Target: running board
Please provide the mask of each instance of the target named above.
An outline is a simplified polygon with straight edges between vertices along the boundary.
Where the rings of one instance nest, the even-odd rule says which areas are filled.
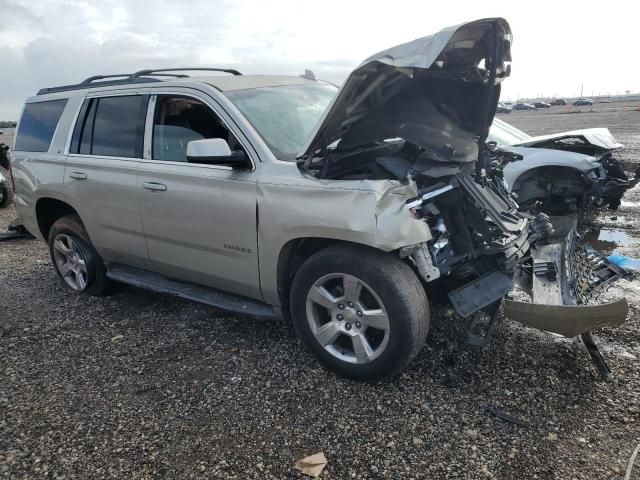
[[[269,305],[244,297],[202,286],[168,279],[162,275],[145,270],[114,263],[106,263],[107,275],[110,279],[136,287],[160,293],[164,293],[188,300],[212,306],[219,309],[239,314],[268,319],[281,319],[280,315]]]

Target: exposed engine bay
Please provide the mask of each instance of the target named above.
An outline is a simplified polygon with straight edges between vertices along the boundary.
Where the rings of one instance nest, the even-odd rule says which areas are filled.
[[[487,19],[444,30],[438,34],[374,55],[351,74],[327,111],[303,153],[297,157],[299,170],[306,175],[325,180],[393,180],[417,185],[417,196],[406,200],[405,208],[414,219],[428,224],[431,238],[421,243],[401,248],[398,253],[414,267],[426,284],[437,281],[458,314],[465,318],[481,310],[490,315],[491,320],[483,335],[470,335],[469,342],[481,346],[487,343],[503,298],[514,288],[514,279],[528,278],[534,285],[535,268],[544,256],[553,230],[549,217],[540,211],[541,199],[568,198],[573,210],[586,199],[576,186],[586,184],[616,192],[608,180],[600,183],[597,176],[616,174],[618,165],[603,153],[602,164],[594,165],[587,159],[589,175],[559,183],[533,173],[524,187],[530,193],[531,203],[522,208],[505,179],[505,166],[519,163],[524,156],[487,140],[500,94],[500,82],[510,74],[510,32],[508,24],[502,19]],[[532,294],[531,308],[511,303],[510,318],[540,329],[540,323],[534,320],[536,308],[552,319],[543,325],[553,332],[554,320],[564,315],[561,308],[548,312],[549,305],[576,307],[577,303],[568,297]],[[550,290],[560,291],[578,277],[577,266],[563,267],[559,263],[570,262],[575,244],[566,239],[552,248],[554,252],[565,252],[550,260],[556,273],[548,276]],[[559,334],[589,335],[589,329],[602,326],[601,312],[584,304],[580,328],[557,330]],[[611,312],[605,323],[611,325],[619,324],[626,316],[626,304],[610,306]],[[595,191],[586,196],[605,198],[613,205],[614,198]],[[584,341],[597,350],[591,338]]]

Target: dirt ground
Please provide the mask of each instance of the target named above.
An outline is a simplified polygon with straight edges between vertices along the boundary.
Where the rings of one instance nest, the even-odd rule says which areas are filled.
[[[131,288],[105,298],[80,297],[65,289],[54,273],[45,245],[33,239],[0,243],[0,478],[257,478],[291,479],[304,478],[292,468],[297,458],[323,451],[329,462],[321,478],[458,479],[622,479],[629,457],[640,440],[640,344],[639,294],[637,282],[622,281],[614,294],[626,294],[632,308],[627,322],[622,328],[601,330],[596,336],[615,374],[612,382],[601,382],[580,345],[502,320],[490,346],[481,352],[463,343],[464,323],[445,309],[435,309],[427,345],[405,373],[390,383],[371,385],[344,380],[321,368],[297,340],[290,325],[229,316],[214,309]],[[622,155],[630,170],[640,156],[640,113],[630,104],[601,104],[580,109],[556,107],[540,112],[515,112],[502,118],[529,133],[536,134],[606,125],[627,148]],[[618,213],[603,212],[592,223],[618,233],[604,239],[607,249],[640,258],[640,187],[629,193]],[[489,409],[505,412],[525,422],[521,426],[499,419]],[[13,218],[12,210],[0,211],[0,230]],[[628,239],[620,246],[611,242],[622,237]]]

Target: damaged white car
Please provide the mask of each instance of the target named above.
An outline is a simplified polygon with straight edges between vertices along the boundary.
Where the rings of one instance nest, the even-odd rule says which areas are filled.
[[[612,210],[617,209],[625,192],[640,182],[640,167],[633,178],[628,178],[621,163],[613,156],[625,146],[618,143],[607,128],[592,128],[533,137],[497,118],[493,122],[487,141],[507,148],[518,155],[506,159],[503,165],[503,177],[510,191],[515,193],[520,208],[540,210],[551,215],[567,215],[585,208],[597,208],[605,206]]]

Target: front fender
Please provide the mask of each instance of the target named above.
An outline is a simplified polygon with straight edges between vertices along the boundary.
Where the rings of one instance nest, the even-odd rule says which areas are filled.
[[[522,147],[508,147],[508,149],[522,155],[523,159],[508,163],[503,169],[503,173],[504,179],[511,191],[514,185],[520,176],[534,169],[545,167],[560,167],[573,169],[584,173],[599,167],[599,164],[596,158],[586,155],[573,152],[564,151],[549,149]]]
[[[416,186],[411,182],[404,184],[396,181],[380,180],[319,181],[314,179],[275,178],[271,179],[265,178],[258,183],[258,208],[259,216],[258,237],[261,289],[266,302],[279,305],[277,286],[278,259],[283,248],[292,240],[307,238],[317,238],[343,241],[365,245],[385,251],[392,251],[405,246],[417,244],[432,239],[427,223],[413,218],[406,206],[406,201],[417,196]]]

